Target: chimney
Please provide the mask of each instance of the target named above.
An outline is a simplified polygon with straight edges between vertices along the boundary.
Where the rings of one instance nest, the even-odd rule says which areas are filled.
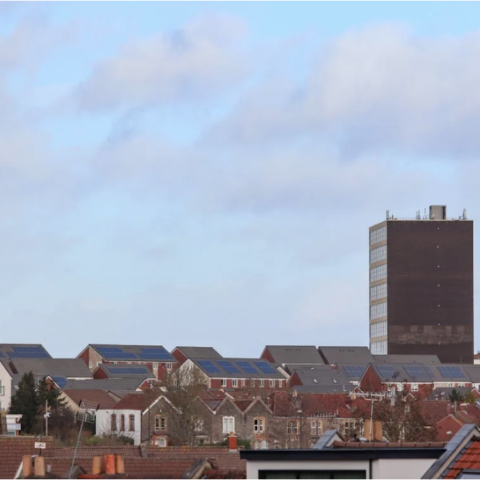
[[[237,451],[237,438],[236,434],[232,432],[229,436],[228,439],[228,445],[229,451]]]

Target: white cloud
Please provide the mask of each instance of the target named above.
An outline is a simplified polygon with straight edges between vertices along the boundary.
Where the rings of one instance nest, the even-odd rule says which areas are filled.
[[[218,95],[219,91],[239,83],[246,73],[247,59],[241,52],[241,42],[244,32],[244,25],[237,20],[229,17],[216,16],[194,20],[173,33],[159,35],[127,44],[122,47],[117,56],[99,63],[94,69],[91,75],[78,90],[78,98],[81,106],[87,109],[94,110],[141,104],[150,104],[160,102],[185,102],[192,99]]]

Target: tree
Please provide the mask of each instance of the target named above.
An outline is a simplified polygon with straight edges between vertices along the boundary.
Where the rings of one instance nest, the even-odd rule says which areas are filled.
[[[161,387],[153,390],[151,394],[152,402],[162,394],[167,400],[161,402],[162,413],[168,421],[168,432],[173,445],[185,445],[192,446],[196,444],[199,432],[206,430],[205,422],[209,419],[207,415],[208,410],[201,398],[204,393],[206,386],[206,379],[202,372],[197,368],[193,366],[189,368],[184,366],[171,374],[166,378]],[[151,421],[154,421],[154,414]]]
[[[436,435],[436,430],[428,426],[421,409],[419,400],[406,396],[399,392],[394,399],[387,398],[374,402],[373,419],[378,420],[382,422],[382,430],[384,438],[390,442],[395,442],[404,441],[408,442],[431,441],[435,439]],[[370,418],[370,413],[364,410],[362,415],[364,419]]]
[[[44,406],[46,402],[51,409],[56,409],[60,407],[64,407],[66,404],[65,400],[62,396],[62,392],[57,388],[55,388],[54,384],[45,377],[39,382],[38,389],[38,397],[40,405]]]
[[[9,413],[14,414],[22,414],[21,424],[23,433],[33,433],[36,425],[39,406],[39,399],[35,383],[34,373],[30,372],[23,375],[18,385],[18,388],[15,394],[12,398]]]
[[[452,403],[454,406],[455,413],[457,409],[457,403],[460,403],[464,401],[464,397],[463,396],[459,391],[454,388],[453,388],[449,394],[449,399]]]
[[[477,400],[475,396],[472,391],[470,391],[466,393],[465,398],[465,402],[470,404],[474,404],[476,401]]]

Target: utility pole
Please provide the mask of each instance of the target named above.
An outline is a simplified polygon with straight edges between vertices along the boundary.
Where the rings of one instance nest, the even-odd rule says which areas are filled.
[[[48,437],[48,418],[50,417],[50,413],[48,411],[48,400],[45,400],[45,412],[44,416],[45,420],[45,436]]]

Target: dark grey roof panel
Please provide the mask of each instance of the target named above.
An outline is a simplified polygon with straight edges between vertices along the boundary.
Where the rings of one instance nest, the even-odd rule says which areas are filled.
[[[318,351],[327,364],[367,364],[376,362],[374,358],[367,347],[345,347],[341,346],[337,347],[327,346],[325,347],[318,347]]]
[[[411,364],[434,365],[442,365],[437,355],[414,355],[392,354],[388,354],[386,355],[373,355],[375,363],[398,364]]]
[[[223,359],[222,355],[216,351],[213,347],[186,347],[182,346],[180,347],[175,348],[179,350],[188,358],[207,359]]]
[[[31,371],[36,376],[52,376],[76,378],[92,378],[92,375],[88,367],[82,359],[60,359],[44,358],[30,359],[18,358],[12,360],[12,369],[13,367],[20,376]]]
[[[85,380],[71,380],[65,385],[64,389],[101,389],[115,392],[120,391],[134,391],[146,380],[136,377],[129,377],[131,378],[111,379]]]
[[[324,362],[315,346],[273,346],[269,345],[264,348],[269,352],[273,359],[274,363],[281,364],[324,364]]]

